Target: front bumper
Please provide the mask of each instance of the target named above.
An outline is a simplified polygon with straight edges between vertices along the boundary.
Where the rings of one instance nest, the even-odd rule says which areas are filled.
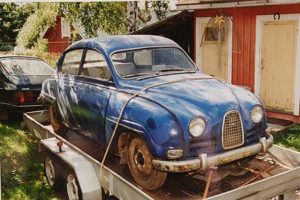
[[[207,154],[202,154],[196,159],[181,161],[172,161],[154,160],[152,161],[154,168],[160,171],[171,172],[187,172],[197,170],[205,170],[211,167],[215,167],[224,164],[228,163],[244,158],[258,154],[265,154],[270,147],[272,146],[273,142],[273,137],[271,134],[267,134],[267,138],[265,137],[261,138],[259,142],[255,144],[233,150],[223,153],[211,156],[207,156]]]

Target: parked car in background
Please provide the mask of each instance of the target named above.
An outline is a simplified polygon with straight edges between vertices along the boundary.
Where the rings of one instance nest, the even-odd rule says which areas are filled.
[[[112,147],[119,152],[122,161],[126,161],[134,180],[143,187],[149,190],[157,189],[164,184],[168,173],[183,173],[193,171],[205,172],[209,167],[218,166],[260,153],[264,153],[272,146],[273,138],[266,131],[267,126],[264,108],[259,99],[249,91],[216,78],[201,73],[195,64],[175,42],[159,36],[150,36],[128,35],[89,39],[80,41],[73,44],[64,52],[58,62],[55,78],[46,80],[43,84],[40,100],[49,106],[50,120],[55,131],[59,133],[68,127],[90,139],[96,144],[105,149],[112,137],[115,127],[118,126]],[[120,116],[120,123],[116,124]]]
[[[6,55],[4,56],[0,56],[0,120],[4,120],[8,118],[8,112],[22,112],[36,110],[43,108],[41,104],[37,103],[37,99],[39,95],[41,89],[42,83],[45,79],[49,78],[53,75],[54,71],[47,63],[42,60],[38,58],[25,56],[10,56]]]

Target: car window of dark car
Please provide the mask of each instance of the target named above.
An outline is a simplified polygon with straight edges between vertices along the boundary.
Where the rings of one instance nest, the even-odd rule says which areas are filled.
[[[73,50],[66,53],[64,57],[63,63],[62,64],[62,68],[61,72],[65,74],[74,75],[78,75],[79,71],[80,64],[82,59],[83,49],[76,49],[78,50]]]
[[[87,76],[95,78],[99,78],[104,80],[111,81],[111,74],[106,61],[103,55],[100,53],[96,51],[92,50],[87,50],[83,66],[81,73],[81,75]]]

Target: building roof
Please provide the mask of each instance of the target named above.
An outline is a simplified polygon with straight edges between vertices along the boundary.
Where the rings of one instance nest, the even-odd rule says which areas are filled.
[[[184,11],[180,11],[164,19],[148,25],[141,28],[137,30],[130,33],[128,34],[135,34],[146,33],[151,30],[162,27],[163,26],[167,24],[173,23],[173,21],[174,21],[181,18],[186,17],[193,17],[193,13]]]
[[[87,47],[90,48],[95,48],[101,50],[107,54],[109,56],[112,52],[126,49],[130,49],[148,47],[155,47],[168,46],[179,47],[175,42],[169,39],[160,36],[148,35],[121,35],[119,36],[111,36],[94,38],[81,40],[75,43],[68,47],[68,49],[81,48]]]
[[[178,10],[190,10],[201,9],[216,8],[237,7],[241,7],[260,6],[276,5],[285,4],[293,4],[300,3],[300,0],[180,0],[176,5]]]

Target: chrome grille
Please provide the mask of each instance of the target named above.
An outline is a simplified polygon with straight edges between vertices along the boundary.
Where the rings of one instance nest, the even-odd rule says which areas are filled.
[[[226,113],[224,117],[222,131],[222,144],[224,149],[229,149],[242,145],[244,142],[244,137],[243,128],[240,115],[238,111],[230,111]]]

